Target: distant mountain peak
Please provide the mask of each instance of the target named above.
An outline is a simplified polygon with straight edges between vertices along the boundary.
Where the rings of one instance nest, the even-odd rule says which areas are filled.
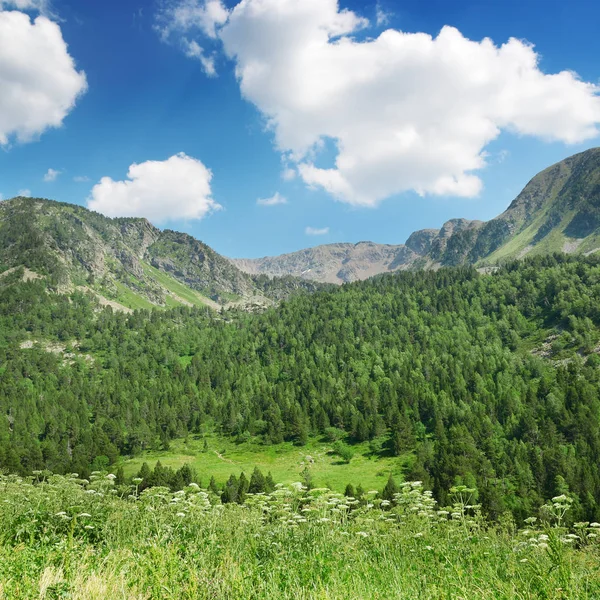
[[[233,263],[246,272],[255,274],[282,275],[287,274],[314,280],[338,284],[392,271],[464,264],[490,264],[527,255],[559,251],[590,253],[600,249],[600,148],[592,148],[549,167],[534,177],[501,216],[487,222],[457,218],[448,220],[440,229],[422,229],[411,234],[404,245],[387,245],[364,241],[353,244],[330,244],[280,256],[257,259],[232,259]]]

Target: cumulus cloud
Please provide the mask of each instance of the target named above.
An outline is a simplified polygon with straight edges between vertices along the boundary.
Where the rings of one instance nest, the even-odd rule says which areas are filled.
[[[149,161],[138,164],[132,164],[129,168],[126,181],[115,181],[109,177],[104,177],[93,188],[87,203],[89,209],[102,213],[110,217],[144,217],[157,222],[161,222],[178,219],[200,219],[213,211],[222,208],[211,198],[211,187],[212,173],[202,162],[183,153],[179,153],[164,161]]]
[[[600,119],[600,88],[567,71],[549,75],[540,70],[534,46],[514,38],[499,46],[489,39],[471,41],[454,28],[445,26],[435,38],[425,33],[410,33],[389,29],[374,39],[359,41],[353,35],[367,23],[350,10],[340,10],[337,0],[243,0],[233,8],[226,23],[216,31],[228,56],[234,60],[242,94],[262,112],[286,161],[296,163],[298,173],[309,186],[325,189],[337,199],[354,205],[373,206],[386,198],[412,189],[421,195],[477,196],[483,185],[476,172],[486,166],[485,147],[503,131],[573,144],[598,136]],[[319,149],[330,140],[337,150],[334,164],[325,168],[319,161]]]
[[[49,168],[45,175],[44,174],[43,181],[46,182],[54,182],[61,173],[61,171],[50,168]]]
[[[215,59],[215,53],[206,51],[194,37],[199,34],[213,40],[217,39],[217,31],[227,20],[229,13],[220,0],[164,0],[157,14],[155,28],[164,42],[179,44],[186,56],[199,60],[207,76],[216,76]]]
[[[74,178],[73,176],[73,181],[77,183],[85,183],[90,181],[90,178],[86,176],[75,176]]]
[[[7,145],[13,136],[20,142],[28,142],[40,135],[49,128],[61,126],[65,118],[73,108],[77,99],[87,88],[85,73],[77,70],[64,42],[60,26],[43,16],[39,16],[32,22],[26,13],[15,11],[2,11],[0,15],[0,145]],[[11,4],[24,8],[43,3],[20,1]]]
[[[320,228],[306,227],[305,232],[306,235],[315,236],[320,236],[329,234],[330,227]]]
[[[31,197],[32,193],[31,194],[31,190],[27,189],[22,189],[18,191],[17,196],[20,197]]]
[[[0,0],[0,9],[7,9],[12,8],[23,11],[36,11],[42,13],[48,13],[49,4],[48,0]]]
[[[257,200],[257,204],[261,206],[272,206],[286,204],[288,203],[287,199],[277,192],[271,197]]]

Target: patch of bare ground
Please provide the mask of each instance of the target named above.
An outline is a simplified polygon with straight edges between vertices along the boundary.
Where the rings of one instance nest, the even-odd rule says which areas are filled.
[[[86,286],[78,286],[77,288],[78,290],[90,293],[96,297],[98,301],[101,306],[110,306],[114,310],[125,313],[129,314],[133,313],[133,310],[115,301],[107,299],[106,297],[91,289]]]
[[[517,259],[520,259],[527,255],[533,248],[533,246],[532,245],[528,245],[522,250],[521,250],[517,256]]]
[[[36,345],[45,351],[50,353],[63,356],[65,362],[72,364],[74,363],[76,358],[81,358],[90,363],[94,363],[94,358],[90,355],[71,351],[67,351],[67,346],[58,342],[26,340],[20,343],[20,349],[33,349]],[[76,342],[70,345],[73,348],[79,348],[78,343]]]
[[[584,240],[583,238],[580,239],[568,240],[564,242],[562,249],[563,252],[568,254],[576,252],[579,247]]]
[[[26,282],[35,280],[43,278],[42,276],[35,272],[25,267],[24,268],[24,272],[22,278],[22,280]],[[22,267],[17,265],[17,267],[13,267],[7,270],[0,274],[0,279],[16,271]]]

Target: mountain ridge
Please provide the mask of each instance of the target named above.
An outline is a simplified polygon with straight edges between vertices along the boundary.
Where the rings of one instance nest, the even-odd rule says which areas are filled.
[[[552,165],[535,176],[501,215],[487,222],[458,218],[449,220],[438,229],[424,229],[413,232],[403,244],[379,244],[368,241],[328,244],[277,256],[258,259],[229,259],[188,234],[168,229],[161,230],[144,218],[109,218],[80,206],[43,199],[18,197],[0,202],[0,273],[19,266],[48,278],[56,291],[80,288],[97,295],[101,302],[128,309],[193,305],[209,306],[216,309],[233,306],[257,309],[269,306],[299,290],[313,291],[323,284],[342,284],[390,272],[468,265],[484,268],[493,267],[507,260],[555,252],[590,254],[600,249],[600,148],[593,148]]]
[[[76,288],[96,295],[101,303],[125,310],[183,305],[208,306],[215,309],[231,306],[239,306],[251,309],[265,307],[299,289],[313,290],[316,284],[291,278],[273,280],[263,277],[254,278],[241,271],[207,245],[189,235],[168,229],[160,230],[144,218],[109,218],[80,206],[37,198],[17,197],[0,203],[0,272],[21,267],[47,279],[51,288],[60,292]]]
[[[450,219],[439,229],[424,229],[413,232],[404,244],[392,245],[369,242],[329,244],[276,256],[253,259],[230,259],[233,264],[247,273],[273,275],[291,275],[324,282],[341,284],[388,272],[469,264],[480,266],[493,266],[504,260],[553,251],[574,252],[593,252],[600,249],[600,148],[591,148],[550,166],[534,176],[503,213],[488,222],[459,219]],[[356,246],[367,245],[374,260],[356,251]]]

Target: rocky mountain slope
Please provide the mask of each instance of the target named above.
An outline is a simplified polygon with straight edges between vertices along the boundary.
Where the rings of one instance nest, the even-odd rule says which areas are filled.
[[[468,264],[483,266],[494,265],[504,260],[551,252],[590,253],[600,249],[600,147],[573,156],[550,167],[534,177],[503,214],[488,222],[453,219],[444,224],[440,230],[428,229],[414,232],[403,245],[384,245],[367,242],[325,245],[275,257],[256,259],[232,259],[232,263],[249,274],[291,275],[322,282],[341,283],[364,279],[377,274],[401,270]]]
[[[169,230],[161,231],[145,219],[135,218],[110,219],[79,206],[46,200],[21,197],[0,202],[0,273],[23,267],[27,278],[45,276],[57,291],[79,288],[96,294],[102,303],[125,309],[183,305],[208,305],[214,308],[234,304],[265,306],[301,287],[313,288],[314,284],[290,278],[272,281],[264,277],[254,278],[241,271],[206,245],[188,235]]]
[[[205,304],[217,308],[230,305],[265,306],[300,289],[314,290],[321,283],[337,284],[365,279],[381,273],[465,264],[492,266],[505,260],[558,251],[589,254],[600,249],[600,147],[580,153],[550,167],[534,177],[503,214],[488,222],[451,219],[440,228],[415,231],[403,245],[385,245],[367,242],[325,245],[280,256],[257,259],[226,259],[201,242],[186,234],[156,228],[145,219],[133,218],[110,219],[79,206],[40,199],[20,198],[0,202],[0,273],[22,267],[26,277],[45,276],[57,290],[79,288],[95,293],[101,302],[124,308]]]

